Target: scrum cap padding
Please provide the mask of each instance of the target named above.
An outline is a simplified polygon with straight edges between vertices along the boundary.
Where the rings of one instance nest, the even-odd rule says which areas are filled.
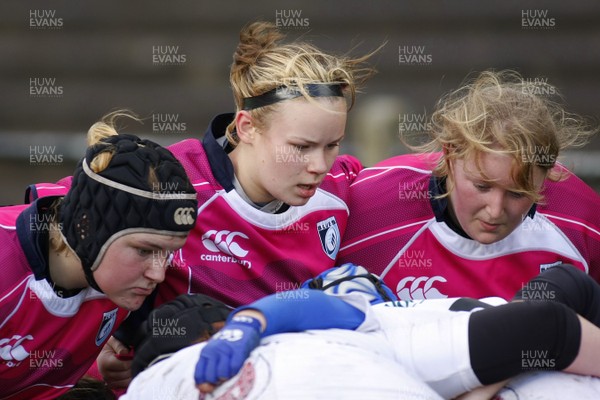
[[[143,140],[133,135],[123,134],[109,137],[88,148],[85,157],[80,161],[74,174],[71,188],[63,200],[60,211],[60,225],[61,233],[68,244],[80,259],[89,282],[95,289],[100,290],[93,280],[91,272],[97,268],[108,246],[117,238],[130,233],[154,233],[183,236],[193,228],[197,214],[196,193],[187,176],[183,167],[168,150],[149,140]],[[107,151],[113,153],[112,159],[104,170],[96,174],[89,167],[93,159],[99,154]],[[151,170],[154,172],[155,179],[151,179]]]

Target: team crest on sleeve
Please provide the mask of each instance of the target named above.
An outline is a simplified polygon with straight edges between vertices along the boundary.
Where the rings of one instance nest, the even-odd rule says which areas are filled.
[[[104,313],[95,341],[96,346],[100,346],[107,339],[111,332],[115,324],[118,308],[113,309],[115,310],[109,311]]]
[[[336,219],[333,216],[317,223],[317,229],[323,249],[327,256],[333,260],[335,259],[339,250],[341,241],[341,237]]]

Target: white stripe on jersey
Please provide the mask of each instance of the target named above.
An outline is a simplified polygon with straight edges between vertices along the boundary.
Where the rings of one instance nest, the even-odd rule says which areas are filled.
[[[360,183],[379,176],[396,169],[406,169],[425,174],[431,175],[432,171],[409,166],[394,166],[392,167],[372,167],[363,169],[360,174],[361,176],[365,171],[376,170],[381,170],[381,172],[377,174],[368,176],[362,179],[355,180],[350,186],[353,186]]]
[[[194,183],[191,185],[195,187],[207,185],[211,183],[207,181],[202,181],[204,182],[196,183]]]
[[[25,289],[27,288],[27,283],[29,280],[34,278],[34,276],[33,275],[29,275],[24,279],[12,290],[0,299],[0,302],[4,301],[6,298],[10,296],[16,291],[24,284],[25,284]],[[20,298],[18,304],[14,309],[4,320],[0,325],[0,329],[5,325],[8,320],[17,312],[20,307],[27,292],[28,291],[24,289],[23,293]]]
[[[386,267],[380,275],[381,280],[386,276],[389,271],[396,263],[400,257],[412,244],[421,234],[421,233],[429,228],[432,224],[436,222],[435,218],[431,218],[424,226],[417,231],[405,245],[390,262]],[[416,223],[410,224],[415,225]]]
[[[58,190],[62,191],[66,190],[66,187],[64,186],[60,186],[54,185],[56,186],[36,186],[37,191],[38,190],[42,189],[43,190]]]
[[[339,249],[342,251],[352,247],[366,241],[370,240],[379,236],[387,234],[395,231],[400,230],[411,227],[417,225],[426,223],[430,219],[426,219],[426,220],[419,221],[405,225],[381,232],[378,233],[367,237],[355,242],[351,242],[351,243]]]
[[[593,232],[597,235],[600,236],[600,232],[596,230],[590,226],[575,220],[560,217],[553,215],[542,213],[545,217],[551,219],[555,219],[564,221],[584,227],[588,230]]]
[[[341,177],[344,177],[346,180],[347,174],[344,172],[343,172],[336,175],[330,174],[332,173],[327,173],[327,176],[337,179]],[[349,170],[348,174],[354,177],[355,177],[358,175],[354,172]]]

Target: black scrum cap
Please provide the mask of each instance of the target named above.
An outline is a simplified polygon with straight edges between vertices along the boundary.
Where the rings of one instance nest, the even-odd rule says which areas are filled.
[[[79,163],[74,174],[71,188],[63,200],[60,211],[60,227],[63,238],[80,259],[88,282],[95,289],[101,291],[91,274],[99,265],[106,250],[114,240],[131,233],[150,233],[167,235],[184,236],[193,228],[197,214],[196,193],[179,161],[168,150],[149,140],[143,140],[133,135],[121,134],[106,138],[88,148],[85,156]],[[104,152],[112,152],[112,158],[105,169],[96,173],[89,168],[94,157]]]

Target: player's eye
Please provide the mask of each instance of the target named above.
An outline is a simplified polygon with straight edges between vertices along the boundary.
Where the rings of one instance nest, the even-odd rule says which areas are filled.
[[[520,199],[526,196],[524,194],[519,192],[509,191],[509,195],[514,198],[519,199]]]
[[[490,185],[483,183],[474,183],[474,187],[478,190],[484,192],[490,189],[491,187]]]
[[[139,256],[143,257],[147,257],[153,254],[154,251],[150,249],[142,248],[137,248],[136,250]]]

